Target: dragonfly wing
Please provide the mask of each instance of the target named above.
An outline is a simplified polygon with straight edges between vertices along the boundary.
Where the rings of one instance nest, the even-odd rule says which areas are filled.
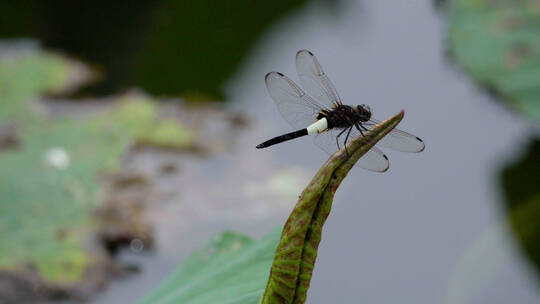
[[[389,161],[385,154],[381,150],[374,146],[365,154],[360,158],[356,165],[368,170],[378,172],[384,172],[388,170],[389,166]]]
[[[392,149],[397,151],[406,152],[420,152],[424,150],[425,146],[424,142],[419,138],[414,135],[398,129],[393,129],[392,131],[380,140],[377,144],[379,146]],[[375,125],[379,123],[379,121],[373,120],[368,121],[370,122],[364,123],[365,127],[369,129]]]
[[[389,167],[389,160],[381,150],[374,146],[365,154],[360,158],[356,164],[356,166],[372,171],[379,172],[385,172]],[[337,136],[344,129],[331,129],[315,136],[314,141],[316,145],[329,154],[333,154],[338,149],[337,144],[339,141],[339,147],[342,148],[348,131],[346,131],[336,140]],[[356,129],[352,129],[348,141],[349,141],[361,135]]]
[[[304,89],[312,96],[316,99],[324,103],[325,107],[332,107],[333,104],[341,104],[341,100],[335,87],[324,72],[316,57],[309,50],[300,50],[296,55],[296,67],[299,78]]]
[[[265,81],[269,94],[276,104],[280,113],[290,125],[297,129],[305,128],[315,121],[316,116],[323,107],[307,94],[289,78],[282,74],[277,72],[270,72],[265,77]]]

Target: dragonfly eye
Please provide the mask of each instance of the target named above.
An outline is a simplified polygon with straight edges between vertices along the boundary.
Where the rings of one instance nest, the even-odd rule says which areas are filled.
[[[364,109],[369,113],[371,113],[371,109],[368,105],[364,105]]]
[[[357,106],[357,112],[361,115],[367,117],[368,120],[371,115],[371,111],[370,107],[364,104]]]

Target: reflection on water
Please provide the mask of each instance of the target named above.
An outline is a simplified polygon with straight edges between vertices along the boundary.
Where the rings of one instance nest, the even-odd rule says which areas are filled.
[[[125,88],[140,87],[155,95],[176,95],[183,94],[193,98],[221,98],[223,84],[234,72],[252,46],[269,25],[281,16],[304,4],[306,0],[280,1],[217,1],[209,0],[187,1],[170,0],[161,2],[149,1],[105,1],[101,0],[88,2],[42,1],[34,0],[14,3],[6,1],[0,2],[0,10],[3,16],[0,25],[0,37],[34,37],[44,42],[44,46],[65,51],[86,61],[95,64],[94,68],[101,72],[104,80],[97,83],[88,93],[109,94]]]

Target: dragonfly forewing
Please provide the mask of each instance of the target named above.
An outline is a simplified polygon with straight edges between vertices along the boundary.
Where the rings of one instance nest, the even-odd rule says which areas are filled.
[[[341,100],[335,87],[324,72],[316,57],[309,51],[305,50],[300,50],[296,56],[296,66],[298,75],[303,88],[314,98],[324,103],[327,108],[332,108],[334,104],[341,104]]]

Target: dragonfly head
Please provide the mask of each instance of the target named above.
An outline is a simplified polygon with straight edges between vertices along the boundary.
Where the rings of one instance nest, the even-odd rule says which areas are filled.
[[[371,111],[370,107],[364,104],[357,106],[357,111],[360,116],[360,119],[363,121],[368,121],[371,117]]]

